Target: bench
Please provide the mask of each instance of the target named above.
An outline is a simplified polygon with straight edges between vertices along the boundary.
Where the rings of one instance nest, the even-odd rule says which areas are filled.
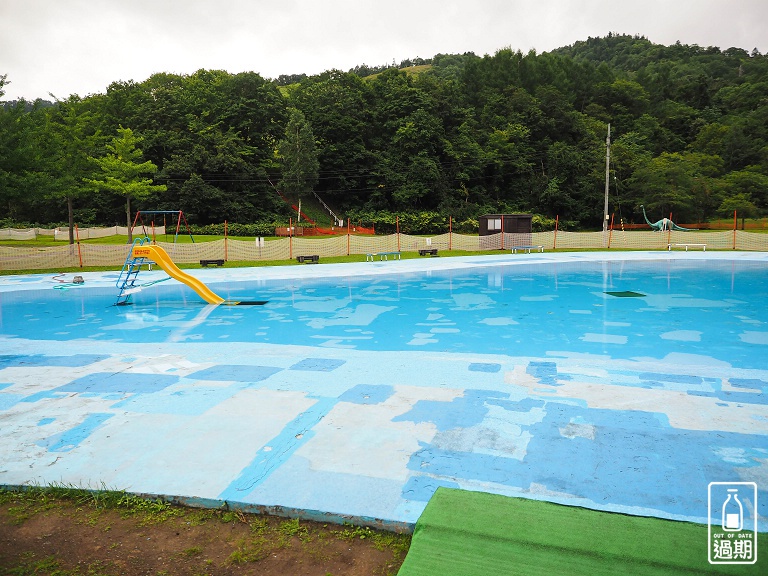
[[[672,247],[685,247],[685,251],[688,251],[688,246],[695,247],[701,247],[705,252],[706,250],[706,244],[702,243],[678,243],[676,244],[668,244],[668,251],[671,251]]]
[[[303,256],[297,256],[296,258],[298,263],[319,263],[319,255],[307,255]]]
[[[428,254],[431,256],[438,256],[438,249],[437,249],[431,248],[433,249],[419,249],[418,251],[420,256],[424,256]]]
[[[518,249],[530,254],[532,250],[536,250],[543,253],[544,249],[542,245],[525,245],[523,246],[515,246],[511,248],[512,252],[517,253]]]
[[[224,266],[224,259],[201,259],[199,264],[203,267],[206,267],[214,265],[220,267]]]
[[[374,261],[374,257],[378,255],[382,261],[384,260],[388,260],[388,257],[391,256],[395,259],[401,259],[401,252],[381,252],[377,253],[366,253],[366,261]]]

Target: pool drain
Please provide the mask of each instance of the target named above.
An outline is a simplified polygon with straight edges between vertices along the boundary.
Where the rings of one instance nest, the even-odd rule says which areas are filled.
[[[628,298],[633,297],[642,298],[647,296],[641,293],[630,291],[606,291],[605,293],[612,296],[622,298]]]

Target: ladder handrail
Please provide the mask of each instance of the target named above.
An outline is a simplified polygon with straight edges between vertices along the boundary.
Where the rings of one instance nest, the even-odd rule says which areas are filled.
[[[340,219],[331,209],[318,195],[315,191],[312,191],[312,193],[315,197],[334,219],[337,224],[340,222]]]
[[[145,242],[150,243],[151,241],[149,237],[137,237],[133,242],[117,280],[116,285],[120,290],[118,295],[116,304],[123,304],[127,302],[130,297],[130,293],[124,297],[126,291],[134,287],[137,276],[140,271],[145,259],[144,257],[133,258],[133,250],[135,246],[144,244]]]

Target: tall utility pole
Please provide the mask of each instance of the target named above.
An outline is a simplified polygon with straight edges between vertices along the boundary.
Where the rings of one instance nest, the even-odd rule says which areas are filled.
[[[609,177],[610,155],[610,139],[611,131],[609,122],[606,141],[606,157],[605,180],[605,192],[604,207],[603,230],[604,234],[607,231],[609,214],[608,215],[609,201],[609,186],[610,182]]]

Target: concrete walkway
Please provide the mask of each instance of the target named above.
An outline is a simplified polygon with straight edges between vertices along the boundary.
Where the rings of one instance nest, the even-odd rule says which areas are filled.
[[[768,309],[749,320],[747,344],[763,357],[754,368],[733,367],[721,351],[628,358],[543,349],[537,356],[408,350],[372,351],[324,342],[317,346],[197,340],[189,336],[145,344],[118,341],[105,329],[98,338],[78,338],[75,329],[62,326],[60,340],[18,337],[11,323],[9,297],[24,291],[50,291],[63,278],[46,275],[0,277],[0,485],[61,484],[166,496],[194,505],[219,506],[223,503],[302,517],[411,529],[438,485],[533,498],[603,510],[706,523],[708,482],[747,481],[757,482],[761,531],[768,528]],[[632,260],[733,260],[768,265],[768,255],[760,253],[675,253],[643,252],[510,255],[464,258],[441,258],[335,265],[195,270],[195,277],[210,283],[262,280],[384,274],[519,263],[593,261],[605,258]],[[114,286],[115,273],[86,273],[84,290]],[[436,305],[420,332],[434,335],[445,329]],[[73,323],[91,321],[100,312],[82,309]],[[359,314],[348,330],[362,330]],[[212,322],[206,311],[198,321]],[[147,278],[162,278],[155,270]]]

